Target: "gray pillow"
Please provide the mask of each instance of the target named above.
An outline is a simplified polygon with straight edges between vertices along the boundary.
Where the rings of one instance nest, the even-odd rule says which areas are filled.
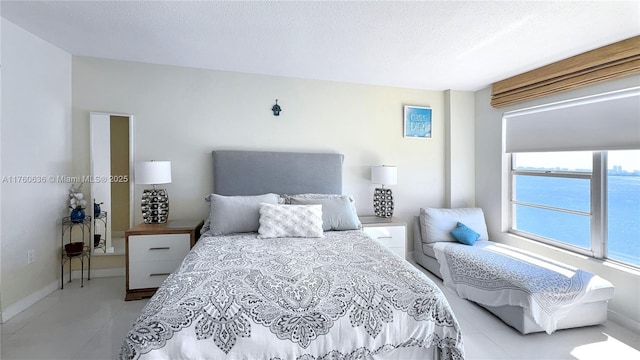
[[[204,234],[212,236],[235,233],[250,232],[257,232],[259,227],[259,214],[261,203],[278,204],[280,197],[276,194],[268,194],[253,196],[226,196],[215,194],[211,194],[204,198],[210,202],[210,214],[209,221],[210,229]]]
[[[291,205],[311,205],[318,204],[322,206],[323,231],[335,230],[360,230],[362,226],[358,218],[355,206],[355,202],[351,196],[343,195],[301,194],[303,195],[294,195],[289,197],[289,201]]]

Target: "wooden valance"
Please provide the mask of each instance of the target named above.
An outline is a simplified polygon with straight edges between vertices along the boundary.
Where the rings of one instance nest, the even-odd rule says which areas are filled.
[[[532,100],[545,96],[609,80],[640,73],[640,35],[583,53],[545,66],[492,84],[492,94],[491,105],[497,108]]]

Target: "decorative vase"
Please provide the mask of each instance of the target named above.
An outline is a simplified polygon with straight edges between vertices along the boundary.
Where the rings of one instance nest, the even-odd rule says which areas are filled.
[[[94,234],[94,248],[99,246],[100,244],[101,238],[101,234]]]
[[[84,221],[85,217],[85,213],[84,209],[73,209],[70,215],[71,221],[71,222],[76,223],[81,223]]]
[[[94,217],[96,218],[100,215],[101,211],[101,207],[99,203],[95,203],[94,201]]]
[[[373,204],[374,208],[374,212],[376,216],[385,218],[389,218],[393,216],[394,206],[392,190],[383,188],[376,188],[374,194],[374,199]]]

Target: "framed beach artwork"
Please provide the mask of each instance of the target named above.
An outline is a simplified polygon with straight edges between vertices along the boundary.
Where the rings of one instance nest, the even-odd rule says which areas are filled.
[[[432,110],[430,107],[412,106],[404,106],[404,138],[413,138],[428,139],[432,138]]]

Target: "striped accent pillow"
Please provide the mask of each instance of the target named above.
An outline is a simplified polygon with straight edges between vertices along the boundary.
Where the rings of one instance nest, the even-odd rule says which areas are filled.
[[[323,230],[322,205],[277,205],[261,203],[258,236],[260,238],[297,237],[324,237]]]

